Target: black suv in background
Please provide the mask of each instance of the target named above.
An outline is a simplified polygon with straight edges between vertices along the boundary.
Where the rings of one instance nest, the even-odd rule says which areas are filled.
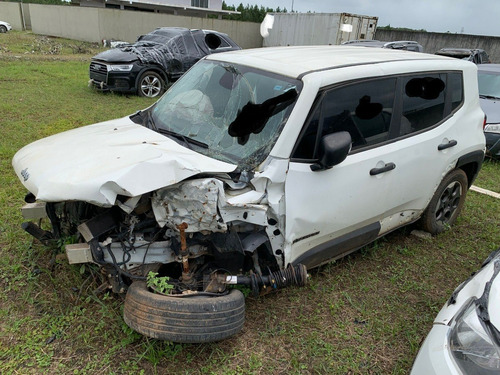
[[[133,44],[125,44],[98,54],[92,58],[89,69],[90,83],[99,89],[124,92],[136,92],[139,96],[152,97],[160,96],[165,90],[167,84],[177,79],[194,64],[203,57],[209,54],[242,49],[227,35],[216,31],[199,29],[191,30],[186,28],[168,27],[162,27],[142,36]]]
[[[480,49],[455,48],[454,48],[443,48],[438,51],[434,54],[445,56],[467,60],[472,62],[476,64],[483,64],[491,62],[488,55],[484,50]]]

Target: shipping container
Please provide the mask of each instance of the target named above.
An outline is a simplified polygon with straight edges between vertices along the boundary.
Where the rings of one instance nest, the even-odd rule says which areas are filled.
[[[263,47],[276,46],[301,45],[337,45],[350,40],[372,40],[375,34],[378,17],[360,15],[345,13],[271,13],[274,19],[273,26],[269,30],[269,36],[264,38]]]

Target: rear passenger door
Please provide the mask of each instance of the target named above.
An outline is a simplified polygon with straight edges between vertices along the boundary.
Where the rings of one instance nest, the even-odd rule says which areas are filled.
[[[388,206],[387,218],[382,223],[381,234],[408,222],[415,220],[427,205],[438,185],[456,160],[455,151],[458,137],[453,114],[463,103],[462,73],[445,72],[436,73],[415,74],[400,77],[398,87],[401,100],[396,110],[400,125],[397,131],[389,158],[396,165],[388,194]]]

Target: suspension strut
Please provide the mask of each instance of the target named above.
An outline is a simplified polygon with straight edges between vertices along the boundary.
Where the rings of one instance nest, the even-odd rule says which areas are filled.
[[[189,255],[189,251],[187,250],[187,246],[185,229],[187,229],[188,225],[188,224],[184,222],[181,224],[177,225],[177,230],[178,228],[180,233],[181,249],[182,262],[183,270],[183,274],[185,273],[189,273],[189,261],[188,263]]]
[[[254,296],[258,296],[261,292],[264,294],[273,289],[278,289],[290,286],[305,286],[307,282],[307,270],[306,266],[302,264],[299,264],[295,266],[290,265],[285,269],[274,272],[271,272],[267,275],[252,274],[248,276],[225,276],[224,284],[243,285],[250,287]]]
[[[190,272],[189,265],[189,251],[187,247],[186,235],[185,231],[189,225],[184,222],[181,224],[177,225],[177,229],[179,229],[180,234],[181,246],[182,266],[183,269],[181,279],[184,284],[189,285],[193,287],[196,285],[196,281],[193,277],[192,273]]]

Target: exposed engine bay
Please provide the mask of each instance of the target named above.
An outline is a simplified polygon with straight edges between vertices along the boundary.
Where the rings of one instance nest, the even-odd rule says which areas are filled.
[[[81,201],[51,202],[44,205],[52,226],[52,231],[45,231],[32,223],[24,223],[23,228],[46,244],[54,240],[62,240],[73,243],[65,247],[70,263],[94,262],[102,267],[114,292],[125,293],[129,285],[136,280],[145,280],[150,270],[170,279],[172,295],[227,293],[228,286],[236,284],[249,287],[254,295],[289,285],[304,285],[307,278],[306,268],[301,265],[286,268],[283,249],[284,240],[278,217],[274,217],[266,202],[266,194],[257,194],[244,181],[234,182],[227,176],[194,178],[136,197],[118,196],[114,207],[104,207]],[[240,204],[230,194],[240,197],[245,194],[254,196],[255,203]],[[33,201],[34,196],[28,195],[27,201]]]

